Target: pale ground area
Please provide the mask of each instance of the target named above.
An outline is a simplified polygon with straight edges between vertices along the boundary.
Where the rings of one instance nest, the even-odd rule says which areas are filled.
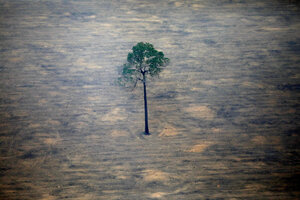
[[[253,1],[166,0],[162,1],[144,0],[128,0],[120,1],[90,0],[82,1],[72,0],[34,1],[0,0],[0,200],[51,200],[72,199],[79,200],[160,199],[165,200],[190,199],[247,199],[251,200],[262,199],[299,199],[300,195],[297,183],[300,174],[299,155],[299,104],[300,74],[299,70],[300,34],[300,10],[298,1],[279,0]],[[148,79],[148,96],[150,136],[141,135],[144,129],[143,92],[140,84],[135,90],[120,87],[116,83],[121,65],[126,61],[126,57],[131,48],[139,41],[149,42],[164,53],[172,62],[161,74],[159,78]]]

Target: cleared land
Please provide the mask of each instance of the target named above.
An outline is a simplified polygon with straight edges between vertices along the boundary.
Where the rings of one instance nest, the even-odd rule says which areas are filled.
[[[46,200],[75,199],[86,200],[101,199],[298,199],[300,194],[297,184],[300,172],[299,145],[300,35],[300,8],[296,1],[224,1],[139,0],[81,1],[74,0],[32,1],[0,0],[0,199],[42,199]],[[141,41],[153,43],[155,48],[164,52],[171,62],[159,79],[149,82],[148,93],[150,136],[142,136],[143,126],[143,89],[127,90],[115,84],[119,69],[131,47]]]

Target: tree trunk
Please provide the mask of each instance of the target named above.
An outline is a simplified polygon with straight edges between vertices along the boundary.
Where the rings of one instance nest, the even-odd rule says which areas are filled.
[[[147,135],[151,134],[149,133],[148,122],[148,113],[147,104],[147,100],[146,85],[146,79],[145,74],[143,74],[143,78],[144,94],[144,102],[145,118],[145,134]]]

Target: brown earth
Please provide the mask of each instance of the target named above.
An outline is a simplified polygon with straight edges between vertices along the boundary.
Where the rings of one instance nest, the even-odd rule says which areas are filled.
[[[300,8],[296,1],[275,0],[259,1],[232,1],[134,0],[117,1],[91,0],[82,1],[72,0],[34,1],[0,0],[0,200],[29,199],[57,200],[64,199],[168,199],[299,199],[300,195],[297,183],[300,174],[299,155],[299,78]],[[150,137],[141,134],[144,129],[143,92],[140,86],[133,90],[120,87],[116,83],[118,72],[132,46],[141,41],[150,42],[171,60],[170,65],[160,74],[160,78],[149,79],[148,90]]]

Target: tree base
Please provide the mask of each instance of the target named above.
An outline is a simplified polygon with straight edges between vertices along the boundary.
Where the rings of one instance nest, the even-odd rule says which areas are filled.
[[[151,135],[151,133],[147,132],[149,133],[146,132],[143,132],[144,135]]]
[[[138,135],[139,138],[145,140],[147,136],[152,135],[149,133],[143,132],[139,132]]]

